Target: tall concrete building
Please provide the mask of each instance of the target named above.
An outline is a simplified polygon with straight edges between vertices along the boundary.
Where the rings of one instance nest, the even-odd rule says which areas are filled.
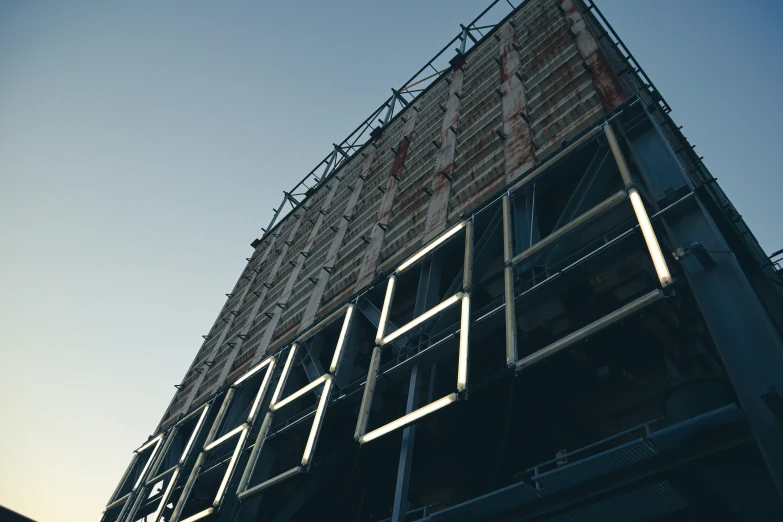
[[[671,108],[591,0],[495,1],[406,82],[284,196],[271,222],[252,243],[252,253],[153,434],[138,447],[105,511],[103,522],[170,521],[502,521],[783,520],[783,283],[779,264],[767,256],[669,114]]]

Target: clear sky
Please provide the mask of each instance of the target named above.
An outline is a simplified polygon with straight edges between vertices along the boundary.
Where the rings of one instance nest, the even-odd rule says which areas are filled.
[[[96,521],[134,450],[154,429],[187,368],[251,252],[249,244],[266,225],[281,196],[384,99],[486,5],[486,1],[448,0],[245,2],[43,2],[8,0],[0,3],[0,424],[0,503],[42,522]],[[781,2],[710,0],[599,0],[599,5],[674,109],[673,115],[769,253],[782,247],[779,152],[782,141]]]

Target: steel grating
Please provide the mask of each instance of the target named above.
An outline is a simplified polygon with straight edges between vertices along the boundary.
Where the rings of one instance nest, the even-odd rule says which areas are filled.
[[[692,506],[668,481],[661,481],[624,494],[595,503],[569,512],[568,514],[579,522],[641,522],[677,512]]]
[[[539,499],[540,495],[535,489],[524,482],[520,482],[462,504],[438,512],[430,515],[429,520],[436,522],[466,522],[482,520]]]
[[[660,453],[649,440],[641,440],[627,443],[621,446],[551,470],[532,477],[540,486],[541,494],[551,494],[584,482],[616,471],[650,458]]]

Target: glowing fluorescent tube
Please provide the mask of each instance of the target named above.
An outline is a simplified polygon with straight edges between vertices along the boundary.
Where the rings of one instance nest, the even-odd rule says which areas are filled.
[[[134,492],[138,488],[146,474],[147,470],[155,459],[158,450],[164,434],[159,434],[159,435],[144,445],[136,451],[138,453],[145,450],[154,444],[155,445],[140,474],[139,475],[137,480],[133,487]]]
[[[267,488],[290,477],[298,474],[302,472],[302,466],[297,466],[289,470],[267,480],[257,485],[245,490],[237,495],[240,501],[257,494],[261,492],[262,490]]]
[[[381,348],[376,345],[373,350],[369,367],[361,404],[354,435],[354,439],[358,441],[365,432],[367,425],[370,409],[372,403],[377,375],[381,359]]]
[[[257,412],[261,402],[266,393],[273,372],[275,367],[275,358],[271,358],[265,375],[263,379],[250,411],[247,422],[251,424]]]
[[[629,189],[629,196],[643,235],[662,288],[672,283],[672,278],[647,213],[640,196],[635,188]]]
[[[460,340],[458,362],[458,372],[457,387],[458,391],[462,391],[466,390],[467,380],[468,352],[468,346],[470,314],[470,298],[469,294],[464,294],[462,298],[462,306],[460,332]]]
[[[240,454],[243,448],[245,439],[246,439],[249,429],[245,426],[243,426],[243,430],[239,437],[237,444],[233,453],[227,469],[222,480],[214,501],[213,506],[218,507],[221,502],[223,494],[230,478],[237,463]]]
[[[287,380],[288,376],[292,363],[293,359],[298,348],[298,346],[295,342],[291,347],[280,377],[270,403],[273,406],[278,400]]]
[[[319,377],[307,385],[288,396],[282,400],[271,405],[271,410],[276,411],[293,401],[320,386],[327,378],[328,374]]]
[[[152,515],[151,520],[157,521],[159,516],[161,512],[164,508],[167,503],[174,485],[176,482],[180,469],[179,467],[176,467],[163,494],[156,510]]]
[[[204,447],[204,451],[209,451],[232,437],[248,426],[244,424],[232,430],[227,433],[218,439]]]
[[[358,440],[362,444],[368,442],[397,429],[412,423],[417,420],[427,415],[456,401],[458,399],[456,392],[449,395],[418,409],[394,421],[364,435]]]
[[[255,374],[262,369],[267,365],[274,361],[275,357],[270,357],[250,370],[245,374],[234,382],[233,386],[237,386]]]
[[[394,292],[394,288],[396,277],[395,275],[391,275],[389,279],[379,322],[377,335],[376,336],[376,344],[381,345],[390,308],[392,299]]]
[[[397,338],[449,307],[457,302],[461,299],[463,294],[457,293],[421,315],[405,325],[399,328],[395,331],[382,339],[382,344],[387,344]]]
[[[163,436],[162,432],[161,434],[150,440],[144,444],[136,450],[135,451],[137,454],[147,449],[151,446],[158,443]]]
[[[307,466],[311,458],[315,442],[321,427],[326,406],[328,402],[332,383],[332,379],[331,376],[325,375],[326,379],[316,411],[313,422],[305,448],[301,462],[302,466]]]
[[[208,405],[205,405],[194,429],[180,457],[179,462],[181,464],[185,461],[192,446],[194,442],[200,431],[200,429],[204,421],[209,408],[208,409]]]
[[[427,254],[465,227],[465,222],[463,221],[456,225],[429,244],[400,265],[398,267],[395,271],[396,274],[399,274],[414,264]]]
[[[340,334],[337,343],[330,365],[329,372],[335,372],[340,361],[341,352],[349,329],[354,306],[350,305],[347,309]]]
[[[203,518],[204,518],[209,515],[214,511],[214,508],[209,508],[204,510],[188,518],[181,521],[182,522],[194,522]]]

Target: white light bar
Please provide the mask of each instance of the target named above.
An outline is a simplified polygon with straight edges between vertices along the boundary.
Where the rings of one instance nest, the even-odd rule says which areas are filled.
[[[276,359],[273,357],[267,360],[268,364],[268,368],[257,393],[250,411],[247,422],[252,424],[261,402],[267,391],[275,365]]]
[[[463,293],[457,293],[421,315],[417,317],[408,323],[382,339],[382,344],[387,344],[397,338],[454,304],[461,300]]]
[[[240,501],[259,493],[262,490],[286,479],[302,472],[302,466],[297,466],[289,470],[267,480],[242,492],[237,495]]]
[[[329,372],[335,372],[339,363],[342,350],[349,329],[354,307],[353,305],[349,305],[346,310],[346,312],[342,327],[332,359],[330,365]]]
[[[210,507],[210,508],[204,510],[188,518],[181,521],[179,522],[193,522],[201,519],[204,518],[209,515],[214,511],[214,508]]]
[[[138,488],[146,474],[149,467],[154,461],[164,434],[162,433],[157,436],[136,450],[137,454],[145,450],[154,444],[155,446],[138,477],[136,482],[133,487],[134,492]]]
[[[570,334],[535,352],[519,360],[516,364],[516,368],[520,370],[537,363],[558,352],[606,328],[654,303],[664,299],[664,293],[659,289],[655,289],[618,309]]]
[[[189,451],[200,431],[202,425],[208,412],[208,404],[203,407],[203,410],[191,435],[180,457],[179,462],[181,464],[184,462],[188,455]]]
[[[398,267],[395,271],[396,274],[399,274],[414,264],[427,254],[465,227],[465,222],[463,221],[456,225],[429,244],[400,265]]]
[[[313,390],[322,384],[328,379],[327,374],[319,377],[282,400],[271,405],[270,408],[272,411],[276,411],[293,401]]]
[[[470,298],[469,294],[464,294],[462,298],[461,324],[460,327],[460,340],[458,360],[458,372],[457,387],[458,391],[462,391],[466,390],[467,380],[468,354],[468,346],[470,314]]]
[[[376,336],[376,344],[381,345],[385,331],[385,328],[393,295],[396,278],[396,275],[391,275],[389,279],[379,322],[377,335]]]
[[[270,357],[253,368],[249,370],[249,371],[234,382],[232,386],[237,386],[246,380],[251,377],[266,366],[272,362],[276,359],[274,357]]]
[[[665,287],[672,283],[672,278],[662,252],[656,236],[643,203],[639,194],[635,188],[629,189],[629,196],[638,221],[655,269],[660,282],[661,286]]]
[[[222,497],[232,473],[237,463],[240,454],[243,448],[243,444],[247,436],[249,430],[246,426],[242,426],[243,430],[239,437],[238,441],[228,466],[216,495],[213,505],[216,507],[220,504]]]
[[[316,411],[313,422],[305,448],[301,462],[302,466],[307,466],[311,458],[315,441],[320,430],[327,402],[328,402],[332,383],[332,378],[328,375],[324,376],[325,382]]]
[[[227,440],[231,438],[244,429],[248,427],[245,423],[232,430],[227,433],[218,439],[214,441],[208,445],[204,447],[204,451],[209,451]]]
[[[278,400],[287,380],[288,376],[292,363],[293,359],[298,348],[298,344],[294,343],[291,347],[280,377],[273,395],[270,404],[274,405]]]
[[[151,446],[158,443],[163,436],[163,433],[159,434],[159,435],[148,441],[140,447],[133,452],[137,453],[137,454],[147,449]]]
[[[362,444],[368,442],[397,429],[412,423],[421,418],[456,401],[458,397],[455,392],[449,395],[420,408],[381,427],[362,436],[358,441]]]
[[[152,515],[151,521],[157,521],[160,514],[163,509],[168,502],[171,492],[178,477],[180,469],[179,467],[176,467],[163,494],[156,510]]]

